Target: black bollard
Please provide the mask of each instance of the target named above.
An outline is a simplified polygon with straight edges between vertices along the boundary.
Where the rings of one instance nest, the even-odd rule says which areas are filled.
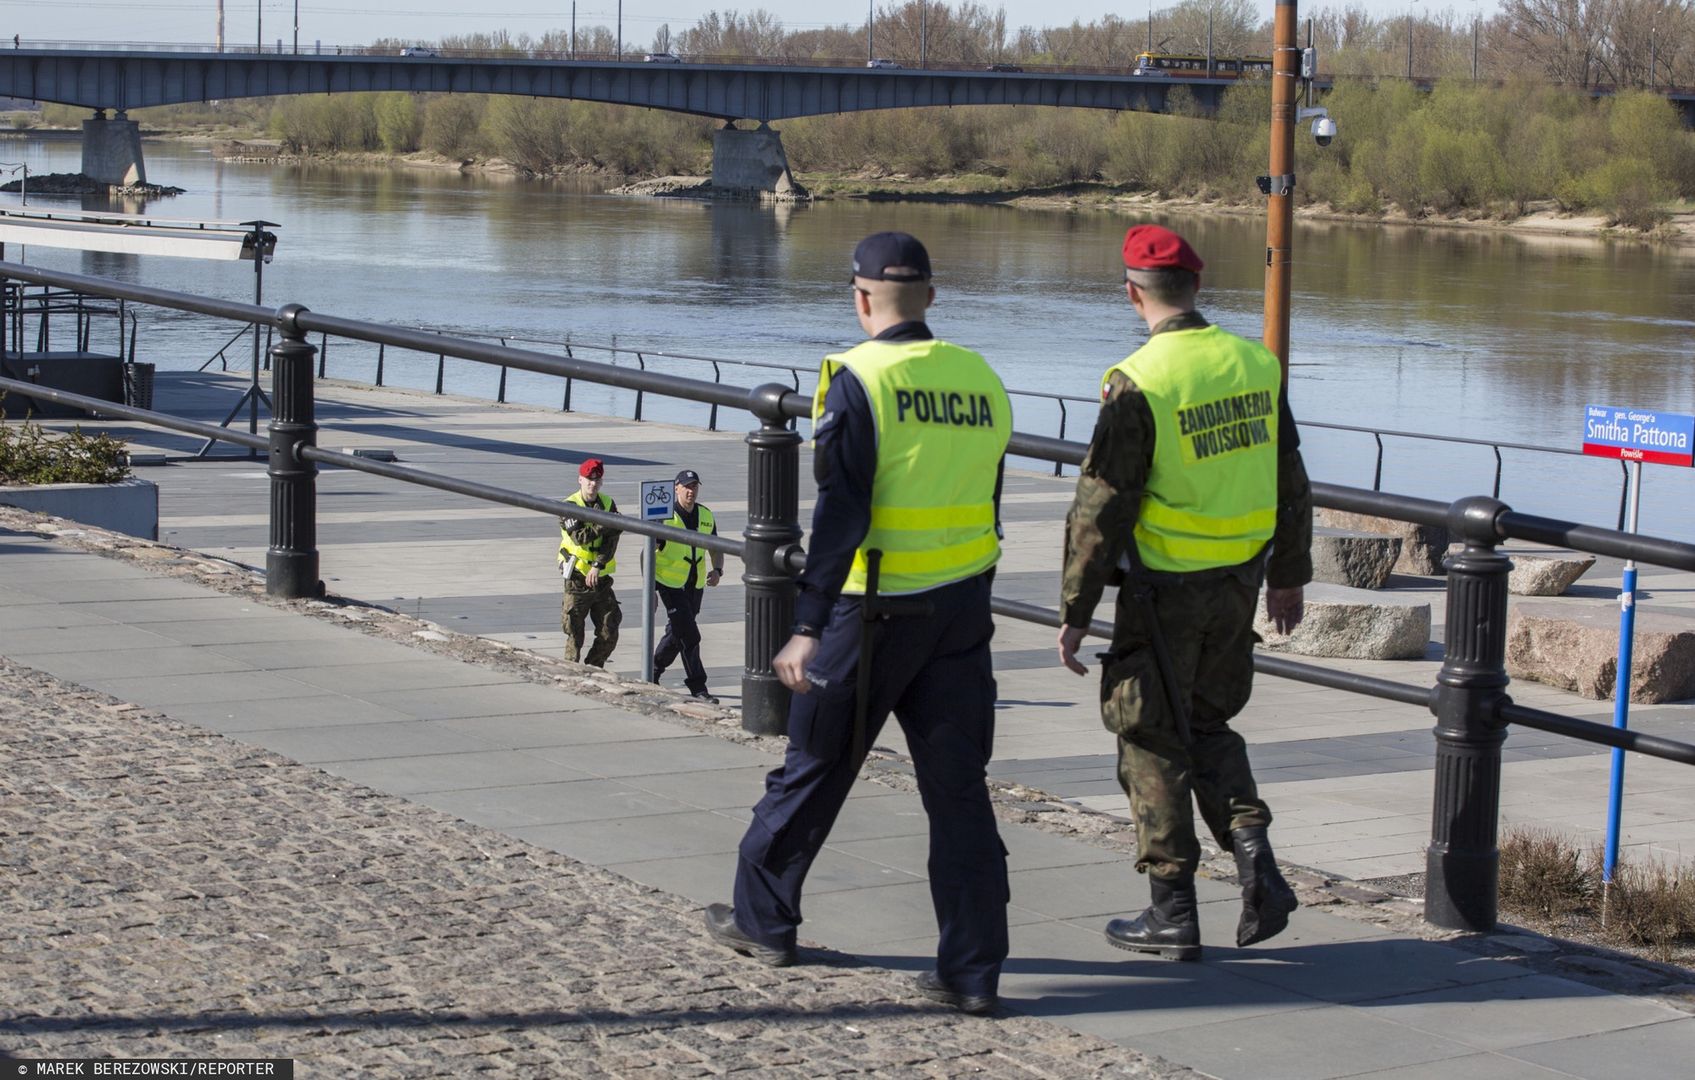
[[[270,545],[267,552],[267,593],[286,599],[322,596],[315,526],[315,464],[299,457],[299,447],[316,444],[313,368],[316,349],[308,343],[296,320],[306,308],[291,304],[278,311],[283,337],[270,348],[273,376],[273,414],[269,429],[269,474],[271,487]]]
[[[793,620],[794,583],[785,563],[779,561],[778,552],[801,538],[798,516],[799,435],[788,429],[788,419],[782,409],[782,398],[793,391],[779,384],[766,384],[752,391],[751,409],[761,421],[760,429],[748,435],[748,519],[744,535],[745,635],[742,716],[744,730],[758,734],[784,734],[790,695],[776,675],[771,661],[788,638]]]
[[[1504,691],[1509,681],[1504,665],[1510,559],[1499,553],[1496,520],[1510,508],[1494,498],[1479,496],[1458,500],[1449,509],[1449,529],[1465,543],[1462,552],[1447,559],[1448,578],[1445,657],[1431,705],[1437,717],[1432,841],[1427,852],[1425,919],[1440,927],[1482,932],[1496,925],[1499,854],[1497,842],[1501,772],[1501,748],[1507,732],[1498,710],[1511,700]]]

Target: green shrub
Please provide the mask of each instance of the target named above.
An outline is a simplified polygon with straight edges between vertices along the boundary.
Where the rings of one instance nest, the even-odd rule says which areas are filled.
[[[1651,163],[1638,159],[1614,158],[1582,177],[1579,188],[1586,205],[1606,212],[1610,224],[1645,230],[1650,229],[1667,219],[1664,203],[1673,195],[1673,186],[1669,180],[1657,174]]]
[[[131,475],[124,444],[106,434],[90,435],[83,433],[79,427],[66,434],[54,436],[27,418],[19,424],[0,420],[0,485],[29,485],[63,483],[113,484]]]

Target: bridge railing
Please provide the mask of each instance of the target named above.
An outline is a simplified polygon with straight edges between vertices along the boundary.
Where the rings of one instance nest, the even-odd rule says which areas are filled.
[[[426,51],[408,50],[399,45],[385,46],[309,43],[296,44],[287,35],[279,42],[226,42],[220,50],[212,43],[149,42],[97,43],[56,40],[21,40],[21,49],[64,52],[183,53],[241,56],[266,56],[367,57],[417,61],[451,59],[511,61],[539,60],[557,63],[646,63],[647,50],[639,49],[622,53],[510,47],[487,49],[428,46]],[[934,58],[899,65],[891,70],[922,70],[934,73],[973,73],[1132,76],[1137,50],[1127,51],[1122,65],[1043,64],[1009,60],[946,60]],[[677,55],[680,63],[717,66],[867,69],[866,57],[823,57],[787,53],[776,55],[692,54]],[[1169,82],[1169,76],[1162,74],[1136,77]],[[1188,73],[1185,81],[1207,78]],[[1229,82],[1234,80],[1216,76],[1211,81]],[[892,69],[879,66],[879,74]]]
[[[506,346],[316,313],[298,305],[268,308],[0,262],[0,277],[251,323],[277,332],[270,352],[275,410],[265,437],[1,378],[0,390],[18,391],[114,417],[266,451],[271,491],[270,541],[266,562],[267,592],[283,599],[322,595],[316,539],[316,473],[318,465],[333,465],[550,515],[566,514],[739,557],[744,565],[746,631],[743,678],[743,726],[765,734],[784,731],[788,696],[770,665],[792,622],[794,577],[806,563],[799,520],[799,437],[789,422],[810,414],[811,398],[779,383],[747,388],[557,357]],[[759,424],[748,436],[748,517],[743,539],[706,536],[402,465],[321,449],[317,444],[314,332],[613,385],[749,411]],[[1498,549],[1505,540],[1533,541],[1695,572],[1695,545],[1518,513],[1492,496],[1472,496],[1448,503],[1327,484],[1313,485],[1317,505],[1449,529],[1464,547],[1448,559],[1445,656],[1434,686],[1414,685],[1261,654],[1254,657],[1257,672],[1424,708],[1436,716],[1433,827],[1426,868],[1426,918],[1439,926],[1482,931],[1496,924],[1501,750],[1510,723],[1694,766],[1695,746],[1514,704],[1505,667],[1509,559]],[[1082,443],[1015,431],[1008,446],[1011,453],[1077,465],[1087,449]],[[1003,616],[1053,626],[1059,623],[1054,611],[997,597],[993,608]],[[1111,626],[1094,622],[1088,632],[1110,637]]]

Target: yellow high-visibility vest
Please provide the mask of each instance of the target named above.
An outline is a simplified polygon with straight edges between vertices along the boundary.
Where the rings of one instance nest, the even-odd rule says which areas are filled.
[[[814,403],[814,420],[821,418],[830,378],[843,366],[854,372],[866,389],[876,429],[877,449],[869,532],[857,550],[843,593],[864,595],[866,588],[867,550],[881,549],[879,592],[893,594],[920,592],[973,576],[997,563],[1000,552],[993,499],[998,469],[1011,434],[1011,405],[999,377],[980,354],[940,340],[895,342],[872,340],[824,360]]]
[[[673,588],[686,587],[701,587],[705,580],[704,564],[706,552],[700,548],[684,546],[676,540],[667,539],[663,548],[655,550],[655,578],[658,583]],[[696,525],[692,531],[709,534],[713,532],[714,516],[706,506],[697,503],[698,516]],[[689,528],[676,510],[664,524],[683,529]],[[695,573],[700,570],[698,578]]]
[[[575,557],[579,563],[579,571],[585,571],[599,555],[603,540],[598,537],[592,544],[587,546],[579,544],[566,533],[562,525],[561,530],[560,558]],[[608,511],[616,510],[612,499],[602,492],[597,496],[596,509]],[[567,497],[565,501],[583,507],[587,507],[580,490]],[[612,575],[616,568],[615,559],[608,559],[601,571],[604,575]]]
[[[1258,554],[1274,533],[1277,492],[1277,451],[1282,371],[1275,355],[1261,345],[1209,326],[1197,329],[1162,332],[1103,376],[1103,392],[1112,371],[1121,371],[1139,388],[1154,415],[1156,436],[1152,466],[1133,533],[1142,564],[1156,571],[1190,572],[1244,563]]]

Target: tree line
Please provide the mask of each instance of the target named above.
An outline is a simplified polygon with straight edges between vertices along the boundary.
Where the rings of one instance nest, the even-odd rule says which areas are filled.
[[[972,0],[883,0],[873,20],[792,31],[766,10],[710,12],[682,31],[662,24],[649,41],[621,40],[613,27],[598,25],[556,29],[537,35],[488,32],[445,37],[433,44],[450,52],[554,58],[672,52],[694,59],[847,60],[875,55],[911,66],[1010,64],[1129,69],[1139,51],[1204,54],[1209,43],[1217,56],[1271,55],[1272,26],[1254,0],[1183,0],[1138,19],[1108,14],[1097,20],[1047,28],[1009,26],[1005,10]],[[1315,9],[1311,23],[1323,75],[1508,80],[1528,76],[1576,86],[1642,87],[1695,86],[1695,5],[1685,0],[1506,0],[1489,20],[1444,10],[1383,18],[1356,3]],[[391,52],[415,41],[383,38],[372,51]]]
[[[1523,77],[1501,85],[1442,79],[1426,92],[1404,81],[1342,83],[1323,99],[1342,130],[1334,145],[1321,149],[1300,140],[1298,200],[1360,214],[1465,212],[1511,217],[1550,200],[1561,210],[1599,212],[1622,224],[1646,229],[1664,218],[1670,200],[1695,198],[1695,140],[1665,97],[1640,90],[1593,98],[1585,92]],[[1228,90],[1216,115],[1208,118],[1185,90],[1173,91],[1170,115],[1005,107],[891,110],[797,119],[780,125],[791,166],[801,174],[891,174],[920,179],[972,174],[983,187],[1025,189],[1092,182],[1167,195],[1251,202],[1268,160],[1269,88],[1249,82]],[[372,151],[401,154],[423,149],[454,159],[498,157],[535,176],[589,168],[629,175],[701,174],[709,170],[714,120],[604,104],[504,96],[390,94],[295,96],[271,101],[264,119],[273,135],[299,152]]]

